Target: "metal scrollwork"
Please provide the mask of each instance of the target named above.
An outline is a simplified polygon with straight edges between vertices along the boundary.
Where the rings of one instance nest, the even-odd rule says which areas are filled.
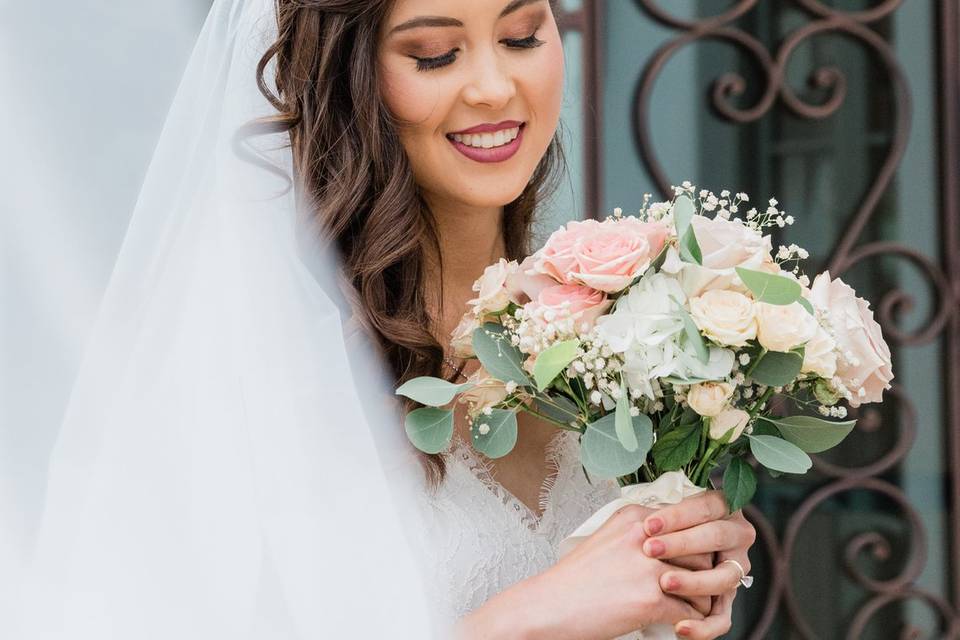
[[[650,18],[678,32],[657,49],[644,66],[635,89],[632,124],[635,143],[645,167],[664,196],[671,194],[671,184],[654,148],[650,127],[651,100],[654,86],[668,62],[681,49],[711,40],[731,44],[759,69],[757,98],[745,107],[736,101],[749,89],[748,79],[736,72],[724,73],[713,81],[707,104],[720,119],[739,125],[758,121],[779,106],[800,119],[820,120],[832,117],[844,104],[849,91],[843,70],[832,66],[819,67],[808,73],[808,83],[825,97],[817,103],[805,102],[786,80],[786,68],[800,45],[827,34],[846,38],[867,49],[880,64],[895,106],[888,146],[868,190],[849,218],[830,255],[829,268],[835,277],[861,262],[883,257],[906,261],[919,272],[935,296],[936,303],[919,328],[907,329],[897,322],[915,306],[911,291],[896,289],[885,292],[876,305],[877,318],[891,342],[904,346],[922,345],[946,336],[948,345],[960,360],[960,243],[955,236],[960,230],[960,151],[948,147],[960,142],[960,2],[941,2],[941,73],[951,74],[942,93],[942,126],[947,137],[943,168],[946,266],[902,243],[861,240],[905,153],[911,125],[911,99],[907,81],[891,45],[872,26],[895,13],[904,0],[879,0],[858,11],[833,8],[821,0],[793,0],[810,20],[786,35],[773,51],[734,23],[757,6],[758,0],[733,1],[713,15],[696,19],[679,18],[654,0],[635,0],[634,4]],[[906,553],[895,557],[893,541],[881,530],[862,531],[849,538],[840,556],[848,578],[864,592],[864,603],[852,614],[845,632],[847,638],[861,638],[882,609],[909,601],[923,602],[938,616],[941,626],[936,637],[960,639],[960,533],[953,532],[953,603],[915,586],[927,560],[927,536],[919,514],[901,488],[879,476],[895,468],[909,453],[917,432],[917,410],[902,387],[894,386],[889,395],[897,411],[866,408],[859,417],[858,429],[865,431],[891,430],[895,435],[891,448],[867,464],[848,467],[815,455],[814,466],[827,482],[803,499],[787,520],[782,544],[769,520],[754,506],[746,510],[758,533],[757,552],[768,555],[772,570],[763,607],[749,637],[753,640],[765,639],[776,619],[778,605],[783,604],[791,629],[804,638],[817,638],[791,585],[791,562],[800,530],[819,507],[843,494],[854,492],[877,495],[897,505],[909,544]],[[947,376],[949,442],[954,466],[960,463],[960,399],[951,397],[951,388],[960,393],[960,362],[954,362]],[[862,568],[865,557],[884,564],[903,563],[893,577],[877,578]],[[951,470],[952,500],[960,502],[960,469]],[[921,629],[906,627],[898,632],[902,638],[923,638]],[[951,512],[952,523],[960,526],[960,516]]]

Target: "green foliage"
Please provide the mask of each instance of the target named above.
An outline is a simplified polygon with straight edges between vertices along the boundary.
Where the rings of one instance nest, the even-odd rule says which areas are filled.
[[[518,429],[516,414],[514,410],[493,409],[490,416],[482,414],[477,416],[471,429],[471,436],[473,447],[488,457],[494,459],[504,456],[513,449],[517,441]],[[481,425],[485,425],[490,428],[485,434],[481,432]]]
[[[772,387],[782,387],[796,380],[800,373],[804,358],[804,347],[788,352],[763,351],[756,357],[760,358],[755,364],[750,372],[750,376],[755,382]]]
[[[578,339],[559,342],[542,351],[537,357],[534,367],[533,375],[538,391],[543,392],[557,376],[566,369],[569,364],[576,358],[580,343]]]
[[[802,289],[798,282],[785,276],[737,267],[736,272],[745,285],[753,294],[757,301],[775,305],[789,305],[801,299]]]
[[[749,464],[741,458],[735,457],[731,461],[724,473],[723,482],[723,490],[730,513],[738,511],[748,504],[754,495],[757,487],[757,480],[755,472]]]
[[[752,453],[759,463],[770,470],[786,473],[803,474],[811,468],[812,462],[807,454],[795,445],[781,438],[773,436],[750,434],[749,439]]]
[[[588,425],[581,441],[581,460],[584,467],[589,473],[605,478],[615,478],[633,473],[643,465],[653,441],[652,421],[645,415],[635,417],[631,422],[638,447],[633,451],[626,450],[616,432],[616,418],[614,414],[609,414]]]
[[[784,439],[792,443],[807,453],[819,453],[837,446],[854,428],[856,421],[832,422],[809,416],[800,416],[786,417],[762,417],[760,422],[768,422],[775,426]]]
[[[412,411],[407,414],[405,421],[405,430],[409,439],[414,446],[425,453],[432,454],[439,453],[447,447],[451,440],[454,428],[453,411],[440,409],[432,407],[426,407]]]
[[[522,386],[532,386],[531,382],[522,366],[523,356],[519,349],[511,344],[503,334],[504,330],[501,325],[494,323],[486,323],[481,327],[477,328],[473,333],[472,342],[475,353],[486,371],[495,378],[504,382],[512,381]]]
[[[661,472],[678,470],[691,462],[696,454],[700,442],[701,426],[699,422],[692,424],[681,424],[664,435],[661,435],[652,448],[652,455],[657,468]]]
[[[442,379],[428,376],[422,376],[410,380],[402,385],[396,390],[396,394],[404,396],[424,405],[436,407],[445,405],[452,401],[456,395],[473,387],[473,383],[454,384]]]

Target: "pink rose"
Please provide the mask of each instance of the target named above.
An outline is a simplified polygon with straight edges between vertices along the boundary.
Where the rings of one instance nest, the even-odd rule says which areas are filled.
[[[559,283],[569,283],[569,273],[575,261],[573,254],[573,249],[582,239],[595,231],[602,224],[595,220],[590,219],[582,221],[572,221],[551,235],[542,249],[535,254],[535,271],[551,276]]]
[[[544,289],[538,297],[537,304],[540,310],[552,310],[556,313],[567,312],[576,322],[578,327],[585,323],[591,328],[595,322],[609,308],[611,303],[602,291],[592,289],[581,285],[572,284],[570,285],[557,285]]]
[[[840,279],[831,280],[829,272],[824,272],[816,277],[811,287],[810,297],[813,304],[823,315],[826,326],[836,341],[839,352],[835,377],[849,393],[848,401],[852,407],[857,407],[864,403],[881,401],[883,390],[889,389],[893,376],[890,351],[882,336],[881,330],[866,301],[856,296],[854,290]]]
[[[556,285],[558,281],[547,275],[537,272],[535,268],[537,257],[533,255],[526,258],[518,267],[507,275],[505,285],[509,299],[516,304],[521,306],[537,298],[544,289]]]
[[[644,273],[662,249],[668,234],[668,226],[659,222],[641,222],[635,218],[627,218],[607,220],[594,233],[582,238],[573,248],[574,264],[569,278],[596,289],[607,292],[615,292],[625,289],[635,279]]]
[[[671,273],[679,273],[685,292],[692,298],[712,289],[733,289],[746,290],[733,285],[738,281],[735,269],[739,267],[775,273],[781,271],[770,255],[772,246],[770,236],[765,236],[736,219],[710,218],[696,214],[691,221],[702,255],[702,265],[681,263],[675,255],[668,258],[671,266],[665,265],[664,270]]]
[[[507,307],[510,301],[509,293],[506,287],[506,282],[509,275],[517,270],[518,266],[515,261],[508,261],[502,258],[498,262],[485,268],[483,273],[473,286],[473,290],[479,295],[468,302],[473,308],[476,315],[481,316],[502,311]]]

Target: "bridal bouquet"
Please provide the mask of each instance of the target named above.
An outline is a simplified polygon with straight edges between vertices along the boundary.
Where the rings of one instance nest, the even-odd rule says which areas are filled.
[[[806,472],[812,465],[809,455],[837,446],[854,427],[841,400],[853,407],[880,400],[892,377],[890,353],[869,307],[847,284],[825,272],[810,280],[797,266],[809,254],[797,245],[774,247],[765,230],[794,223],[771,199],[764,210],[749,208],[747,194],[711,193],[684,182],[671,202],[651,203],[648,195],[636,217],[617,211],[609,219],[571,222],[551,235],[544,247],[520,263],[503,260],[488,267],[474,286],[477,295],[452,338],[458,356],[477,358],[483,367],[462,385],[427,376],[407,381],[396,392],[425,406],[407,414],[405,429],[414,446],[430,454],[445,450],[453,434],[453,400],[467,404],[472,446],[492,459],[509,453],[517,440],[517,413],[523,411],[580,435],[582,467],[592,475],[618,480],[625,498],[653,506],[678,500],[706,488],[715,469],[724,467],[722,488],[732,512],[750,502],[758,481],[747,455],[774,474]],[[797,411],[783,416],[784,401],[772,412],[774,395],[787,400]]]

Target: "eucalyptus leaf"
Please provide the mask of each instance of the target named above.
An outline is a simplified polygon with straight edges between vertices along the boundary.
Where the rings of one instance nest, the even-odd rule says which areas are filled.
[[[710,354],[707,346],[701,334],[699,329],[691,316],[684,308],[678,306],[678,310],[683,322],[684,328],[684,333],[688,341],[693,347],[699,361],[704,364],[708,364]]]
[[[440,409],[432,407],[425,407],[409,412],[405,419],[405,430],[410,441],[418,449],[429,454],[435,454],[444,450],[450,443],[454,428],[453,411]]]
[[[493,409],[490,415],[481,414],[476,417],[470,431],[473,447],[491,459],[502,457],[513,449],[517,440],[517,420],[515,410]]]
[[[811,316],[815,316],[815,310],[810,301],[805,298],[801,296],[797,301]]]
[[[762,353],[749,375],[755,382],[772,387],[782,387],[796,380],[801,371],[804,358],[804,348],[798,350],[786,352],[767,351]]]
[[[691,224],[680,238],[679,245],[681,259],[686,262],[695,264],[702,265],[702,252],[693,227]]]
[[[785,276],[737,267],[736,272],[745,285],[753,294],[757,301],[775,305],[789,305],[801,299],[802,295],[802,288],[798,282]]]
[[[424,405],[438,407],[448,404],[458,394],[474,387],[474,383],[455,384],[443,379],[427,376],[422,376],[410,380],[402,385],[396,390],[396,394],[404,396]]]
[[[699,422],[692,424],[681,424],[659,438],[652,448],[652,455],[658,470],[662,472],[678,470],[693,460],[698,448],[701,431],[701,426]]]
[[[839,422],[832,422],[809,416],[802,416],[786,417],[762,417],[761,421],[772,423],[786,440],[794,444],[807,453],[819,453],[835,447],[847,437],[856,424],[855,420]]]
[[[812,461],[806,453],[798,447],[784,439],[773,436],[761,435],[748,435],[752,453],[759,463],[769,469],[780,472],[802,474],[809,470],[812,465]]]
[[[675,229],[678,238],[682,238],[690,226],[691,221],[696,212],[694,203],[688,195],[683,194],[676,197],[672,207],[672,212]]]
[[[591,474],[605,478],[615,478],[633,473],[644,464],[653,441],[653,432],[652,423],[648,416],[642,414],[632,419],[633,430],[638,443],[637,449],[629,452],[621,443],[617,435],[614,414],[609,414],[588,425],[581,441],[581,461],[585,469]]]
[[[511,344],[503,332],[503,327],[495,323],[487,323],[473,331],[472,342],[475,354],[487,372],[495,378],[504,382],[512,381],[522,386],[531,386],[531,382],[522,366],[523,356],[519,349]]]
[[[537,356],[534,367],[533,375],[538,391],[544,391],[555,378],[559,374],[564,371],[567,367],[576,357],[581,342],[576,339],[558,342],[543,351]]]
[[[754,495],[757,487],[757,477],[751,466],[741,458],[735,457],[731,461],[724,473],[723,480],[723,490],[729,510],[733,513],[741,509],[748,504]]]
[[[539,413],[564,424],[579,420],[580,416],[580,410],[574,402],[566,397],[558,395],[552,395],[548,396],[538,396],[534,398],[534,410]]]
[[[628,393],[625,385],[621,380],[620,395],[617,401],[615,413],[615,431],[618,438],[623,447],[630,452],[637,451],[639,444],[633,428],[630,412],[630,405]]]

